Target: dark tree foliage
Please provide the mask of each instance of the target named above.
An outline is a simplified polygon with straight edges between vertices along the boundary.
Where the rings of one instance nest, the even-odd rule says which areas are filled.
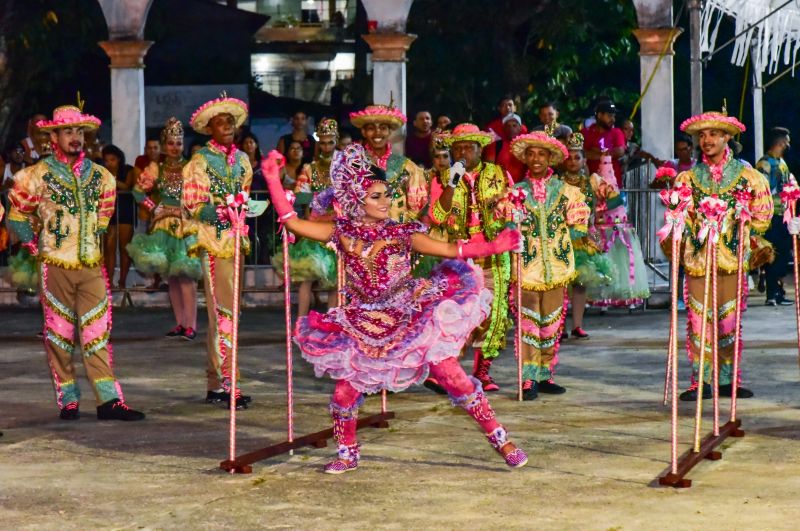
[[[519,96],[527,123],[537,123],[534,116],[541,101],[555,101],[560,104],[563,118],[578,118],[587,112],[593,99],[600,95],[610,95],[621,107],[630,109],[638,96],[639,79],[638,48],[630,30],[636,27],[635,11],[631,0],[492,0],[463,0],[456,2],[433,0],[416,0],[411,9],[408,31],[419,36],[409,51],[409,107],[411,111],[423,107],[449,115],[458,120],[471,120],[484,125],[494,114],[496,101],[506,93]]]
[[[4,0],[0,15],[0,146],[6,145],[10,133],[13,126],[15,135],[19,133],[29,115],[35,112],[50,113],[52,108],[60,104],[75,102],[78,90],[93,114],[108,114],[110,83],[108,72],[108,59],[96,42],[107,39],[108,33],[100,7],[96,1],[76,0]]]

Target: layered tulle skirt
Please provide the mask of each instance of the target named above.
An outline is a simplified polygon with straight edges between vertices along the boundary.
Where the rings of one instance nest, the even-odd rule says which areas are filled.
[[[611,225],[597,225],[599,237],[606,255],[613,264],[614,271],[611,283],[588,290],[588,297],[592,304],[601,307],[606,306],[621,307],[641,304],[650,294],[647,270],[644,261],[640,241],[634,228],[626,223]]]
[[[479,267],[456,260],[446,260],[435,267],[429,279],[408,278],[401,289],[369,304],[339,306],[323,314],[313,312],[297,321],[295,339],[304,358],[313,365],[317,378],[327,374],[335,380],[346,380],[360,392],[375,393],[381,390],[400,391],[427,378],[428,366],[458,355],[470,334],[490,313],[492,293],[483,287],[483,276]]]
[[[289,246],[289,255],[290,275],[292,282],[317,281],[323,289],[332,289],[336,287],[337,281],[337,260],[335,252],[321,243],[304,238],[300,238],[294,243]],[[271,263],[280,276],[283,270],[283,254],[280,249],[272,258]]]
[[[126,248],[138,271],[145,275],[158,274],[166,278],[183,276],[193,279],[198,279],[202,277],[202,267],[198,258],[188,256],[186,243],[183,238],[175,236],[172,231],[157,228],[148,234],[136,234]]]

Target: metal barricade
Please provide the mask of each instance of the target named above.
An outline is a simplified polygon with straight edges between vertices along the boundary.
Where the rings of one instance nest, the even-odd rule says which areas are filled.
[[[659,197],[660,190],[649,188],[649,184],[652,180],[654,173],[650,164],[646,164],[632,169],[625,173],[624,178],[625,188],[621,190],[626,204],[628,219],[635,229],[642,245],[643,258],[649,272],[648,278],[651,292],[663,292],[669,290],[669,264],[660,246],[656,233],[663,223],[664,208]]]

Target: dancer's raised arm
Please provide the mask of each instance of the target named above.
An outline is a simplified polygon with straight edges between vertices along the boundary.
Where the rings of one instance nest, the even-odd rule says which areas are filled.
[[[285,162],[282,155],[273,150],[261,161],[261,166],[273,204],[278,215],[278,220],[286,225],[288,230],[297,235],[313,240],[324,242],[329,241],[334,231],[334,224],[331,222],[303,220],[298,218],[292,206],[287,199],[285,191],[282,186],[280,176],[280,169]]]
[[[420,233],[413,234],[411,241],[413,250],[421,254],[449,258],[474,258],[488,256],[518,249],[521,241],[521,235],[518,230],[507,228],[500,232],[494,240],[490,241],[483,240],[461,241],[450,243],[435,240],[424,234]]]

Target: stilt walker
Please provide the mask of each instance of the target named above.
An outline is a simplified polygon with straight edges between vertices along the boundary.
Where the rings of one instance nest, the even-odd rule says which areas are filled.
[[[233,282],[232,324],[231,367],[231,388],[235,389],[237,384],[238,362],[238,333],[240,317],[241,279],[241,247],[237,245],[234,249],[234,259]],[[249,199],[246,192],[241,192],[235,195],[227,195],[226,200],[227,207],[225,211],[236,241],[247,236],[248,227],[245,223],[245,215],[247,211],[247,203]],[[236,453],[236,415],[237,405],[235,400],[229,400],[230,418],[229,459],[234,460]]]
[[[682,401],[696,401],[699,387],[704,386],[702,394],[709,399],[712,395],[713,372],[704,365],[701,373],[698,360],[713,352],[707,341],[707,352],[701,352],[700,346],[703,324],[708,316],[702,317],[702,302],[705,298],[705,273],[710,266],[705,257],[711,257],[706,248],[710,244],[717,248],[718,261],[717,274],[718,317],[719,389],[721,396],[731,397],[734,384],[740,385],[740,374],[733,374],[736,298],[745,295],[737,293],[738,247],[744,245],[744,264],[750,264],[751,242],[754,236],[764,233],[771,221],[773,205],[768,182],[760,172],[749,167],[734,157],[726,143],[733,135],[744,131],[744,124],[722,112],[707,112],[688,119],[680,126],[683,131],[698,136],[702,153],[701,160],[690,170],[677,174],[676,183],[683,183],[692,190],[693,201],[689,209],[686,223],[687,231],[682,259],[686,274],[686,301],[688,321],[687,349],[694,366],[690,387],[679,396]],[[726,203],[722,221],[715,227],[718,232],[716,243],[704,237],[712,229],[704,211],[698,209],[704,198],[716,198]],[[738,229],[736,192],[747,189],[752,194],[747,208],[751,218],[746,224],[742,240],[738,239]],[[738,387],[738,398],[748,398],[753,396],[750,390]],[[717,210],[711,209],[707,213],[714,214]],[[713,337],[713,330],[707,337]],[[709,277],[709,289],[712,283]]]
[[[236,251],[248,253],[250,246],[249,238],[236,235],[226,214],[227,210],[226,197],[249,191],[253,173],[247,155],[234,145],[234,133],[247,119],[247,105],[242,101],[224,95],[201,106],[190,119],[190,125],[198,133],[212,136],[211,140],[193,156],[183,169],[182,205],[190,219],[184,232],[188,254],[202,259],[209,324],[207,346],[207,384],[206,403],[235,402],[236,408],[246,408],[251,398],[242,394],[239,388],[232,386],[231,358],[234,299],[238,297],[234,290],[233,281],[236,274],[233,270]]]
[[[678,420],[678,398],[677,394],[678,354],[678,313],[677,308],[679,284],[678,280],[679,276],[680,250],[685,224],[686,212],[691,202],[691,189],[687,186],[681,184],[671,190],[664,190],[659,194],[662,202],[667,209],[665,213],[665,226],[658,231],[657,235],[662,243],[671,236],[671,248],[672,252],[670,256],[671,268],[671,313],[669,341],[664,391],[664,404],[666,405],[670,387],[672,400],[671,415],[671,470],[673,474],[677,474]]]
[[[685,296],[688,318],[687,350],[693,366],[691,387],[677,397],[684,401],[697,401],[692,449],[677,460],[677,412],[676,393],[677,360],[674,355],[677,339],[674,310],[670,344],[671,381],[673,390],[672,439],[672,459],[670,472],[658,479],[663,486],[686,487],[692,484],[685,476],[702,459],[720,459],[721,453],[715,449],[729,436],[744,436],[735,412],[737,398],[750,398],[754,393],[740,386],[741,308],[746,298],[746,286],[743,281],[747,263],[752,265],[752,239],[765,231],[771,221],[773,205],[768,182],[761,173],[747,166],[734,157],[727,145],[732,136],[744,131],[744,125],[724,112],[702,113],[683,122],[681,130],[698,136],[703,158],[693,168],[677,175],[674,188],[666,194],[692,195],[686,211],[683,249],[680,258],[686,272]],[[702,439],[702,398],[713,398],[713,430]],[[731,397],[731,419],[722,426],[719,422],[719,396]],[[668,212],[668,226],[678,222],[669,218],[677,214]],[[673,252],[679,250],[674,240],[671,245]],[[673,261],[673,275],[677,263]]]
[[[517,373],[518,401],[523,401],[523,372],[522,349],[522,285],[517,275],[514,285],[515,292],[514,297],[516,321],[515,326],[515,356],[517,363]],[[525,201],[527,197],[526,190],[519,188],[513,188],[509,193],[510,201],[512,205],[512,219],[519,227],[527,216],[525,208]],[[522,250],[514,254],[515,264],[514,270],[518,272],[522,270]]]
[[[666,189],[659,193],[660,199],[666,208],[665,215],[665,225],[656,233],[662,246],[664,241],[671,236],[670,270],[671,288],[671,299],[670,330],[663,400],[664,406],[668,403],[673,371],[677,353],[677,324],[678,320],[677,303],[679,296],[679,281],[680,243],[682,239],[685,223],[686,209],[691,198],[691,190],[682,186],[685,196],[681,197],[681,189],[672,190]],[[667,169],[672,174],[667,177],[673,180],[677,173],[672,168],[659,168],[660,175],[665,175]]]

